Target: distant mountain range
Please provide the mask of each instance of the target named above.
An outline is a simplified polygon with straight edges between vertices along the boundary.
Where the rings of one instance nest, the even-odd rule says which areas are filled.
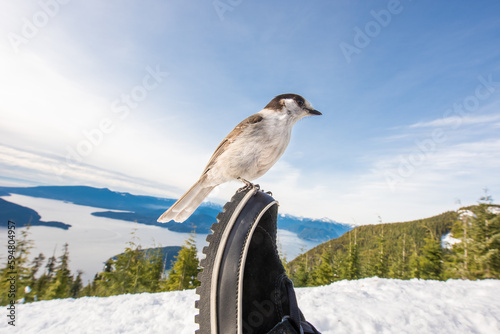
[[[193,232],[204,234],[211,233],[210,228],[212,224],[216,222],[216,216],[222,210],[222,206],[211,203],[203,203],[188,220],[182,223],[171,222],[167,223],[157,223],[157,218],[169,207],[174,203],[174,199],[134,195],[126,193],[112,191],[106,188],[101,189],[85,186],[40,186],[36,187],[0,187],[0,196],[7,196],[11,194],[16,194],[64,201],[76,204],[105,209],[105,210],[92,213],[92,215],[135,222],[143,224],[159,226],[177,232]],[[327,219],[318,220],[285,215],[278,215],[278,228],[296,233],[303,240],[324,241],[339,237],[354,227]],[[6,226],[6,219],[14,220],[22,225],[41,225],[67,229],[71,227],[71,222],[46,222],[40,221],[40,216],[34,210],[8,202],[8,197],[4,197],[0,202],[0,210],[2,217],[2,227]],[[110,210],[119,210],[120,212]]]
[[[28,225],[37,226],[48,226],[55,227],[67,230],[71,225],[60,222],[48,221],[50,222],[41,221],[40,215],[35,211],[29,208],[21,206],[17,204],[9,202],[1,198],[0,199],[0,211],[2,218],[2,224],[0,227],[6,227],[9,219],[15,222],[23,222],[22,226]]]

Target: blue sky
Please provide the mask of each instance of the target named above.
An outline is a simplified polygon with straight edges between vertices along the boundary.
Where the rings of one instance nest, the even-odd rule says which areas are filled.
[[[93,1],[44,0],[29,3],[7,2],[0,3],[0,147],[1,185],[82,184],[157,196],[178,197],[196,180],[219,142],[239,121],[263,108],[276,94],[299,93],[324,115],[305,119],[296,125],[287,153],[259,182],[264,189],[273,191],[284,213],[361,224],[376,223],[379,215],[386,222],[416,219],[458,208],[457,202],[473,205],[486,187],[494,198],[500,196],[500,5],[497,1],[318,1],[261,2],[232,0],[187,2],[173,1]],[[241,185],[236,182],[217,188],[209,199],[221,204]]]

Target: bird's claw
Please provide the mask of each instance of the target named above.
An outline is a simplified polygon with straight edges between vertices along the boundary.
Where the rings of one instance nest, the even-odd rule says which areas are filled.
[[[242,178],[238,178],[238,180],[239,180],[245,184],[245,185],[237,190],[237,192],[242,192],[247,190],[251,188],[257,188],[255,189],[260,190],[260,186],[258,184],[254,184]]]

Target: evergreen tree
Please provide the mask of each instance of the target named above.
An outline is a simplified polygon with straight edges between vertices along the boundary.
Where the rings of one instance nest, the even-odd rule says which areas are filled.
[[[33,286],[31,286],[32,290],[33,291],[29,294],[33,297],[33,301],[39,300],[43,300],[46,293],[47,288],[51,283],[54,275],[56,263],[56,259],[55,254],[48,259],[46,266],[45,264],[45,269],[42,275],[35,281]]]
[[[499,206],[490,204],[492,200],[486,193],[481,199],[479,205],[462,209],[459,221],[453,226],[452,233],[455,238],[459,238],[462,241],[453,245],[446,258],[446,278],[466,278],[470,279],[493,278],[500,278],[500,214],[498,214]]]
[[[451,249],[451,254],[448,256],[446,266],[447,268],[446,273],[447,277],[459,278],[464,279],[471,278],[470,269],[470,261],[469,250],[472,239],[470,237],[470,227],[472,223],[471,216],[474,214],[468,210],[460,210],[459,218],[453,226],[451,232],[454,238],[460,239],[460,242],[454,244]]]
[[[148,269],[148,264],[145,255],[140,246],[134,243],[134,235],[123,253],[117,256],[116,259],[111,259],[106,262],[105,270],[96,281],[97,295],[102,296],[108,296],[120,294],[133,293],[149,292],[147,286],[150,283],[145,281],[145,276]]]
[[[489,203],[480,203],[475,210],[475,215],[472,219],[472,225],[470,231],[471,238],[473,241],[470,248],[471,262],[471,271],[474,278],[498,278],[500,273],[500,214],[496,214]]]
[[[296,271],[292,274],[292,280],[294,284],[294,286],[299,287],[304,287],[309,286],[308,283],[312,281],[310,272],[307,267],[307,259],[305,253],[302,257],[302,259],[298,262]]]
[[[422,254],[420,258],[420,263],[421,273],[420,277],[424,279],[441,279],[443,267],[442,260],[443,262],[443,256],[441,246],[441,242],[432,236],[425,239],[425,244],[422,249]]]
[[[386,253],[386,241],[384,233],[384,227],[382,224],[382,229],[381,233],[378,238],[378,250],[373,258],[372,271],[375,276],[382,278],[388,278],[388,257]]]
[[[31,272],[28,258],[33,242],[28,238],[29,234],[29,225],[28,228],[18,233],[19,229],[14,232],[21,234],[19,239],[15,233],[11,234],[7,233],[8,236],[13,236],[11,240],[15,240],[15,243],[9,243],[7,249],[7,259],[5,266],[0,271],[0,300],[0,305],[8,305],[12,299],[17,301],[24,299],[25,293],[25,289],[29,282]]]
[[[70,296],[70,292],[72,283],[72,278],[71,273],[69,267],[69,255],[68,244],[66,243],[63,247],[63,254],[59,258],[58,264],[55,269],[55,274],[48,287],[43,295],[43,299],[48,299],[46,300],[55,299],[66,298]]]
[[[421,273],[420,258],[416,242],[414,242],[413,245],[413,250],[409,260],[409,278],[421,278]]]
[[[325,250],[321,257],[321,261],[320,265],[316,267],[316,268],[312,274],[313,278],[313,282],[312,282],[314,286],[327,285],[335,280],[336,273],[334,272],[334,268],[333,264],[334,264],[333,258],[331,252]],[[306,280],[307,283],[307,277]]]
[[[83,287],[80,293],[80,296],[100,296],[97,291],[98,289],[98,283],[101,278],[102,280],[102,278],[99,274],[95,274],[93,279],[91,283],[90,280],[87,285]]]
[[[78,298],[83,288],[83,285],[81,277],[82,273],[83,272],[79,270],[78,272],[77,270],[77,275],[72,282],[70,289],[70,293],[69,297],[74,298]]]
[[[55,256],[55,252],[54,250],[54,255],[49,258],[47,263],[46,266],[46,272],[45,272],[48,277],[52,278],[55,272],[57,261],[56,257]]]
[[[197,279],[198,274],[201,270],[199,266],[199,261],[197,257],[197,250],[193,234],[186,241],[177,255],[176,260],[170,273],[165,285],[165,290],[169,291],[189,289],[193,289],[201,284]]]
[[[45,258],[45,256],[41,253],[40,252],[39,256],[35,257],[31,264],[30,269],[30,273],[28,279],[27,285],[29,288],[29,292],[25,294],[25,302],[29,302],[36,301],[38,296],[39,292],[37,289],[38,284],[37,280],[36,275],[41,267]]]
[[[346,263],[347,266],[346,271],[345,277],[350,280],[352,280],[360,278],[360,269],[358,249],[356,231],[355,229],[354,234],[355,234],[354,243],[350,239],[349,251]]]
[[[145,269],[143,280],[148,283],[146,285],[150,292],[155,292],[160,291],[161,287],[161,280],[163,276],[165,265],[161,251],[161,247],[155,247],[147,251],[145,260],[146,270]]]
[[[500,205],[492,205],[492,198],[486,193],[481,199],[479,205],[463,208],[457,212],[447,212],[431,218],[402,223],[371,225],[357,227],[352,231],[315,248],[291,261],[288,265],[295,286],[319,285],[331,279],[331,272],[337,275],[334,280],[356,278],[353,264],[359,261],[359,278],[373,276],[407,279],[413,278],[434,279],[460,278],[465,279],[500,278]],[[446,249],[441,246],[441,237],[451,231],[453,237],[461,240]],[[332,269],[325,266],[329,255],[333,264]],[[361,242],[352,241],[352,235],[357,232]]]
[[[484,189],[483,187],[483,192],[484,192],[483,196],[481,196],[478,202],[480,203],[478,204],[485,204],[489,206],[490,205],[493,203],[493,199],[491,195],[489,195],[489,189],[485,187]]]
[[[133,231],[131,241],[127,242],[127,246],[124,252],[110,259],[105,262],[103,272],[96,274],[92,282],[83,288],[79,294],[83,296],[109,296],[130,293],[157,292],[161,290],[160,283],[164,269],[163,264],[163,257],[160,247],[152,250],[143,250],[140,245],[136,242],[135,231]],[[81,282],[77,276],[72,284],[75,289]]]
[[[405,231],[403,237],[399,246],[396,253],[394,254],[390,268],[389,276],[392,278],[403,279],[407,279],[410,277],[409,266],[408,252],[407,245],[407,236]]]

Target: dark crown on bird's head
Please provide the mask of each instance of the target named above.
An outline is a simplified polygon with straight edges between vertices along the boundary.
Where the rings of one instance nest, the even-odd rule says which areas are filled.
[[[303,106],[305,102],[305,100],[302,96],[295,94],[290,93],[288,94],[283,94],[279,95],[274,98],[268,103],[264,109],[280,110],[283,106],[284,105],[282,101],[282,100],[289,99],[293,99],[299,106]]]

